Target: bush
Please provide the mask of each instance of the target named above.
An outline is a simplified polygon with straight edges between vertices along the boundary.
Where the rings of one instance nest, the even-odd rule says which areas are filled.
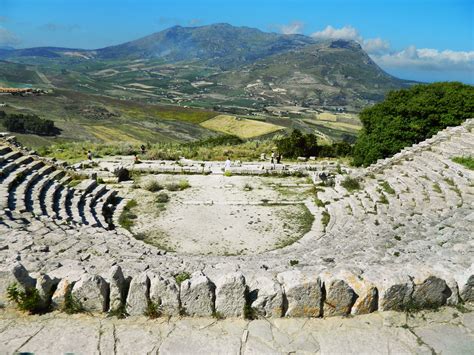
[[[143,188],[148,191],[152,192],[156,192],[162,190],[163,188],[163,187],[158,181],[154,180],[149,180],[144,184]]]
[[[161,192],[156,196],[155,201],[158,203],[165,203],[169,201],[169,196],[165,192]]]
[[[37,289],[30,287],[24,290],[20,289],[15,282],[7,287],[7,297],[10,301],[14,302],[21,311],[25,311],[31,314],[36,314],[41,313],[45,311],[42,300]]]
[[[184,179],[182,180],[180,180],[178,184],[180,190],[184,190],[191,187],[191,185],[190,185],[188,180]]]
[[[346,177],[341,183],[341,187],[342,185],[346,190],[350,192],[361,189],[361,186],[358,180],[354,178],[350,177]]]
[[[416,85],[408,89],[390,92],[384,101],[371,107],[365,109],[359,114],[363,127],[355,145],[353,153],[353,162],[355,166],[369,165],[380,159],[392,156],[403,148],[427,139],[446,127],[459,125],[466,119],[474,116],[474,86],[453,82],[446,82],[427,85]]]

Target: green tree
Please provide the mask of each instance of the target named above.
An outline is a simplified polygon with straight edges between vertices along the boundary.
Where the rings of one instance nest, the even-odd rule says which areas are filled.
[[[360,116],[363,126],[353,150],[354,165],[358,166],[362,165],[367,166],[379,159],[392,156],[403,148],[427,139],[439,131],[449,126],[455,126],[461,124],[465,119],[474,117],[474,87],[456,82],[444,82],[425,85],[416,85],[408,89],[390,92],[384,101],[362,111]]]

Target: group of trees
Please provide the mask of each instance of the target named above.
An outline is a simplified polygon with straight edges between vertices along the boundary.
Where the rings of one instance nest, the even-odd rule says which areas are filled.
[[[384,101],[365,109],[359,114],[363,127],[354,145],[352,145],[346,140],[329,145],[318,145],[316,136],[312,134],[304,134],[296,129],[289,135],[276,141],[279,152],[288,158],[294,158],[301,156],[335,157],[352,155],[354,165],[359,166],[372,164],[378,159],[389,157],[406,147],[425,140],[444,128],[461,124],[465,119],[474,117],[474,86],[464,84],[456,82],[443,82],[426,85],[422,84],[413,86],[409,88],[390,92]]]
[[[390,92],[384,101],[362,111],[360,115],[363,127],[355,144],[353,154],[353,162],[356,166],[373,164],[377,159],[389,157],[406,147],[425,140],[444,128],[461,124],[465,119],[474,117],[474,87],[456,82],[445,82],[426,85],[417,85],[407,89]]]
[[[3,111],[0,111],[0,122],[9,132],[25,133],[41,135],[56,135],[59,131],[57,127],[55,127],[54,122],[50,120],[42,119],[35,115],[13,114],[7,114]]]

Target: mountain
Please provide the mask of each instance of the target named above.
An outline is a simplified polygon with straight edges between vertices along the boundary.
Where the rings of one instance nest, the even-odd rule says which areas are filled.
[[[272,33],[266,33],[256,29],[245,27],[235,27],[228,24],[216,24],[202,27],[187,27],[176,26],[140,39],[122,44],[97,50],[97,56],[102,59],[145,58],[161,58],[169,62],[188,61],[205,61],[210,65],[214,65],[222,67],[233,67],[267,57],[271,55],[302,47],[316,42],[312,38],[300,35],[283,35]]]
[[[235,27],[228,24],[215,24],[199,27],[187,27],[175,26],[142,38],[118,45],[93,50],[47,47],[11,50],[0,50],[0,59],[37,66],[45,84],[60,88],[72,88],[90,93],[100,93],[117,97],[143,100],[149,102],[167,102],[222,109],[228,112],[239,112],[260,111],[269,106],[299,106],[313,108],[324,106],[344,108],[354,111],[381,100],[388,91],[406,86],[411,83],[389,75],[374,63],[357,42],[344,40],[321,41],[304,35],[287,35],[263,32],[257,29],[245,27]]]

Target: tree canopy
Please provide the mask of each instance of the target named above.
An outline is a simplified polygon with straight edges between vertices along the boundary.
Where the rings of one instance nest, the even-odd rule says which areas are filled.
[[[55,127],[54,122],[50,120],[42,119],[35,115],[13,114],[8,115],[4,112],[0,110],[0,121],[7,130],[13,132],[22,133],[26,133],[42,135],[54,135],[58,133],[58,129]]]
[[[460,125],[465,119],[474,117],[474,86],[464,84],[456,82],[443,82],[426,85],[420,84],[407,89],[390,92],[384,101],[362,111],[360,116],[363,126],[353,150],[354,165],[358,166],[362,165],[367,166],[382,158],[390,157],[406,147],[424,140],[430,137],[446,127]]]

